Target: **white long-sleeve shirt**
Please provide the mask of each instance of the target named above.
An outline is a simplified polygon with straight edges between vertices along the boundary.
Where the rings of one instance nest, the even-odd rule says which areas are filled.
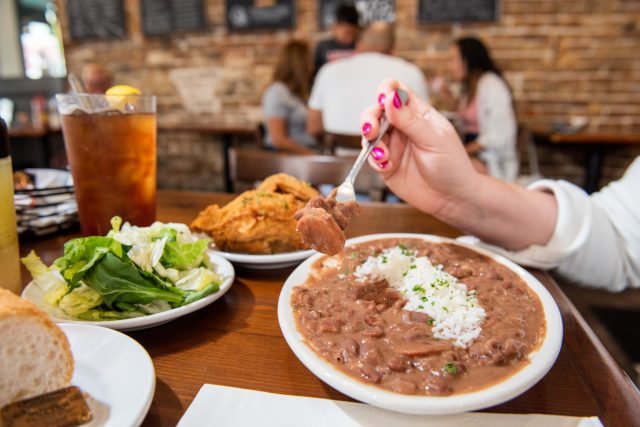
[[[561,275],[583,286],[619,291],[629,287],[634,288],[640,287],[640,156],[635,159],[622,178],[590,196],[578,187],[565,181],[544,180],[533,183],[529,189],[552,192],[557,200],[558,216],[553,236],[546,246],[532,246],[524,250],[514,252],[497,250],[518,263],[528,266],[546,269],[556,269]]]
[[[509,182],[514,181],[518,172],[517,141],[517,124],[510,90],[504,80],[495,73],[487,72],[482,75],[478,82],[477,89],[478,121],[479,132],[477,141],[483,148],[479,156],[486,164],[490,175]]]
[[[325,64],[319,71],[314,82],[308,103],[310,109],[320,111],[322,115],[323,128],[327,132],[350,135],[361,135],[360,120],[360,115],[371,103],[376,101],[378,94],[377,89],[381,82],[388,78],[403,82],[421,99],[428,100],[428,93],[426,81],[423,73],[419,67],[401,58],[376,52],[362,52],[349,57]]]

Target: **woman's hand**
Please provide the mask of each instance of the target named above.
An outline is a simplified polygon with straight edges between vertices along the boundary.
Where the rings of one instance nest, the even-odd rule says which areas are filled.
[[[383,110],[392,126],[379,146],[375,148],[369,161],[372,166],[377,169],[391,190],[408,203],[464,231],[475,235],[486,241],[514,250],[524,248],[533,244],[545,245],[553,234],[557,218],[557,208],[554,196],[544,192],[534,191],[477,173],[455,130],[448,120],[426,103],[413,95],[410,89],[395,81],[387,81],[380,86],[380,103],[369,107],[362,115],[362,133],[370,141],[378,135]],[[403,103],[397,89],[405,91],[408,96],[407,102]]]
[[[414,95],[410,89],[398,82],[389,80],[380,85],[379,103],[372,105],[363,112],[361,119],[363,134],[369,140],[375,139],[378,134],[381,116],[384,110],[391,125],[390,129],[370,158],[370,164],[379,171],[389,188],[402,199],[424,211],[439,216],[444,210],[457,206],[459,200],[467,199],[467,194],[474,191],[477,174],[452,124],[428,104]],[[404,105],[397,92],[398,88],[404,90],[408,95],[408,101]]]

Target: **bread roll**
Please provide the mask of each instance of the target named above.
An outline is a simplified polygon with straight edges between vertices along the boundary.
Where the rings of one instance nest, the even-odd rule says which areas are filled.
[[[73,372],[73,359],[68,341],[62,330],[51,321],[49,317],[34,304],[17,296],[6,290],[0,289],[0,408],[15,401],[52,391],[69,385]]]

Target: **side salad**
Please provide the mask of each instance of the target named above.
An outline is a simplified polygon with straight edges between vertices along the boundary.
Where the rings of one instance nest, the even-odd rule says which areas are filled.
[[[191,233],[188,227],[182,224],[156,222],[148,227],[136,227],[122,222],[121,218],[115,217],[111,220],[112,230],[105,236],[93,236],[73,239],[64,244],[64,254],[48,268],[33,251],[21,260],[31,274],[35,285],[44,292],[43,303],[53,316],[95,321],[125,319],[158,313],[189,304],[216,292],[223,280],[206,254],[210,240],[199,238]]]

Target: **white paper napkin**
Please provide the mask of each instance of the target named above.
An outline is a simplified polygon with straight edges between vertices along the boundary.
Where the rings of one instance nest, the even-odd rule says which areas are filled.
[[[512,414],[468,413],[450,416],[416,416],[397,413],[380,409],[361,403],[337,401],[325,399],[283,395],[236,388],[205,384],[200,390],[178,425],[180,427],[234,426],[287,427],[354,427],[358,426],[375,427],[484,427],[603,427],[597,417],[586,418],[533,414],[518,415]]]

